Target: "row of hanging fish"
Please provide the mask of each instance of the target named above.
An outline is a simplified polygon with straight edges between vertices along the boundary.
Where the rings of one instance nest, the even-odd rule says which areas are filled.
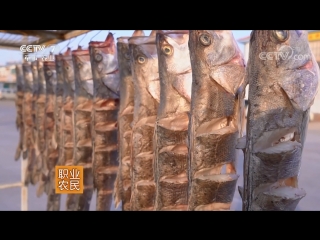
[[[310,108],[317,92],[319,79],[319,68],[310,49],[306,31],[296,30],[255,30],[251,33],[248,67],[230,30],[154,30],[147,37],[142,30],[136,30],[131,37],[119,37],[117,43],[110,32],[104,42],[90,41],[88,49],[67,50],[64,54],[55,55],[55,62],[26,62],[17,67],[17,117],[16,122],[20,137],[15,159],[22,155],[28,162],[26,183],[38,184],[38,197],[44,192],[48,195],[47,210],[60,210],[60,195],[55,193],[54,178],[56,165],[69,166],[75,165],[84,167],[84,193],[67,195],[66,209],[74,211],[89,211],[93,192],[97,193],[96,210],[105,211],[111,210],[112,195],[117,208],[121,202],[123,211],[143,211],[158,210],[185,211],[204,210],[209,211],[230,210],[239,176],[236,169],[237,149],[242,149],[244,153],[244,184],[239,189],[244,211],[271,210],[294,210],[299,202],[306,194],[304,190],[298,187],[298,177]],[[293,53],[311,56],[303,61],[287,58],[261,59],[260,52],[279,52],[289,50]],[[246,86],[249,85],[249,101],[248,118],[246,122],[244,99]]]

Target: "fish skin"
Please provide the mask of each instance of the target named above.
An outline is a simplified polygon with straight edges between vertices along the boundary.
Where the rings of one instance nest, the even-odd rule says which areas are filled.
[[[68,48],[66,52],[62,55],[64,84],[63,99],[63,103],[62,112],[63,110],[61,129],[62,127],[62,137],[61,141],[62,151],[61,155],[59,157],[59,165],[64,166],[73,166],[74,134],[74,99],[75,91],[74,93],[75,86],[74,79],[74,67],[70,48]],[[76,211],[77,207],[77,195],[73,194],[68,194],[66,201],[66,211]]]
[[[187,141],[188,129],[191,94],[192,76],[190,58],[188,45],[189,35],[189,30],[174,30],[172,31],[158,32],[156,36],[160,83],[160,100],[155,127],[154,142],[154,159],[156,186],[156,191],[155,210],[187,210],[188,198],[187,156],[188,152]]]
[[[46,112],[45,121],[45,138],[46,142],[45,159],[46,168],[47,170],[45,186],[44,187],[48,197],[47,202],[47,211],[60,211],[60,194],[56,194],[55,183],[55,167],[58,161],[59,152],[57,148],[53,144],[55,120],[55,105],[56,103],[55,90],[57,82],[56,65],[54,61],[43,61],[43,69],[46,82],[46,97],[45,114]]]
[[[132,128],[131,124],[133,120],[134,98],[134,91],[131,67],[129,47],[128,39],[131,37],[121,37],[117,39],[117,47],[118,61],[120,80],[120,101],[118,118],[119,138],[119,166],[114,188],[114,200],[116,209],[122,201],[122,211],[130,211],[131,186],[131,160],[132,138]],[[142,30],[135,30],[132,36],[145,36],[144,31]]]
[[[94,187],[97,191],[96,211],[110,211],[112,202],[112,195],[118,167],[118,124],[117,120],[119,107],[119,90],[120,78],[118,68],[117,52],[113,34],[110,32],[104,42],[91,41],[89,44],[89,49],[91,62],[94,90],[92,114],[92,129],[93,135],[92,139],[93,151],[93,161]]]
[[[33,78],[31,64],[30,62],[24,62],[22,66],[23,70],[24,82],[25,86],[24,90],[23,107],[24,134],[23,147],[23,159],[27,159],[28,164],[26,171],[26,177],[24,181],[27,186],[30,182],[33,186],[34,184],[32,177],[32,174],[35,161],[35,155],[33,129],[33,118],[32,114],[33,108],[32,101],[33,103]]]
[[[75,196],[76,200],[76,211],[89,211],[91,201],[93,192],[93,183],[92,160],[92,136],[93,134],[91,125],[92,121],[91,113],[92,115],[93,95],[93,85],[92,74],[89,50],[80,49],[72,51],[72,57],[74,72],[75,89],[74,102],[74,114],[73,129],[74,133],[73,136],[74,140],[73,165],[79,166],[83,166],[84,171],[83,175],[84,179],[84,189],[83,194],[78,194]]]
[[[129,37],[129,47],[131,55],[131,63],[134,88],[134,112],[132,126],[132,154],[131,197],[131,205],[130,209],[134,211],[153,210],[154,206],[155,191],[155,187],[153,163],[153,138],[154,128],[160,97],[160,91],[158,65],[158,59],[155,38],[154,36]]]
[[[188,211],[201,210],[229,210],[233,198],[238,177],[234,164],[236,156],[236,141],[240,134],[239,117],[241,101],[244,101],[244,92],[240,89],[245,89],[246,83],[244,79],[245,71],[245,65],[242,54],[230,30],[190,30],[189,39],[189,43],[190,57],[192,69],[192,94],[190,116],[188,141],[189,145],[189,155],[188,159],[189,173],[189,190]],[[226,168],[225,173],[221,173],[224,165]]]
[[[45,111],[46,99],[46,82],[44,74],[43,64],[43,60],[37,59],[38,82],[38,97],[36,103],[36,114],[37,124],[36,147],[36,163],[37,169],[42,172],[39,175],[37,193],[38,198],[42,195],[45,190],[45,184],[47,180],[47,166],[45,162],[45,152],[46,148],[45,133],[45,125],[46,115]]]
[[[281,211],[294,210],[299,202],[306,194],[304,190],[298,187],[298,177],[309,118],[309,111],[319,86],[319,67],[310,49],[307,30],[253,30],[250,37],[250,49],[246,77],[249,84],[249,104],[247,120],[247,130],[244,166],[243,211],[257,211],[266,210]],[[290,53],[286,56],[276,58],[274,54],[272,59],[264,60],[261,52],[284,53]],[[309,57],[298,60],[294,57],[300,55]]]
[[[17,88],[15,104],[16,108],[16,115],[17,113],[16,120],[16,125],[17,129],[19,132],[19,137],[18,146],[17,146],[14,159],[16,161],[20,159],[23,148],[23,136],[24,132],[23,121],[23,106],[24,86],[24,81],[23,77],[22,64],[17,64],[16,66],[16,70]]]

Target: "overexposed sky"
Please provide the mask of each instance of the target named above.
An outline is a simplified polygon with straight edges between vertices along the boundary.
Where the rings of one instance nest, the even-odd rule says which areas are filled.
[[[85,34],[77,37],[73,39],[64,41],[64,42],[58,44],[61,51],[64,52],[68,43],[69,43],[69,47],[73,50],[77,48],[79,43],[82,47],[87,48],[90,41],[103,41],[106,37],[109,31],[109,30],[95,30]],[[22,61],[22,53],[18,50],[12,50],[0,49],[0,66],[5,64],[10,61]],[[126,36],[131,36],[134,30],[110,30],[114,34],[115,38]],[[232,30],[236,40],[240,38],[248,36],[252,30]],[[150,34],[151,30],[144,30],[146,35]],[[241,50],[243,51],[243,44],[238,43]],[[56,55],[59,52],[55,52]]]

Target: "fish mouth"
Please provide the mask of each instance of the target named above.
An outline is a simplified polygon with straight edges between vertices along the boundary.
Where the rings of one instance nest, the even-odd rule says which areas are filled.
[[[296,69],[300,70],[309,70],[313,68],[313,64],[312,60],[309,60],[306,62],[301,66]]]
[[[179,73],[175,75],[182,75],[187,74],[192,72],[192,69],[191,68],[187,70]]]
[[[220,65],[231,64],[236,64],[238,65],[241,61],[242,63],[242,57],[240,56],[241,55],[236,53],[230,60],[225,62],[226,63],[224,63]]]

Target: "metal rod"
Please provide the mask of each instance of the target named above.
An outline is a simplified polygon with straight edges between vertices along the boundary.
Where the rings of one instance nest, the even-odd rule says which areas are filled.
[[[27,211],[28,209],[28,188],[25,183],[25,177],[27,166],[27,159],[22,159],[21,157],[21,211]]]
[[[19,183],[6,184],[0,185],[0,189],[3,189],[17,187],[21,187],[22,186],[21,182],[17,182]]]

